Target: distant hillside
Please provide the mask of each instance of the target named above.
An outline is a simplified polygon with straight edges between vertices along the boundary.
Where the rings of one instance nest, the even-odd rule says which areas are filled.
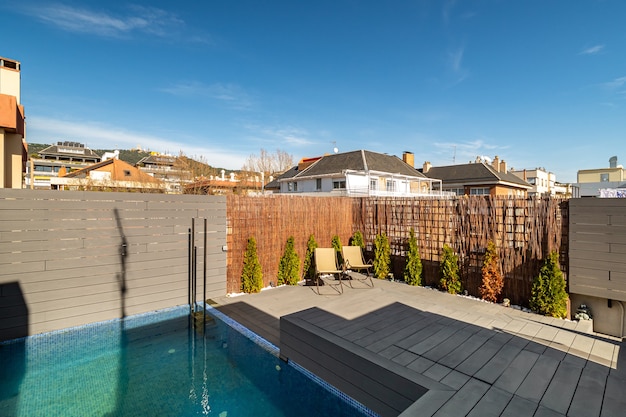
[[[187,157],[183,157],[186,161],[194,170],[206,175],[220,175],[222,168],[209,166],[205,161],[196,161]],[[134,165],[140,160],[150,154],[148,151],[119,149],[119,159],[128,163]],[[37,156],[40,151],[50,146],[50,144],[28,143],[28,150],[29,156]],[[115,149],[91,149],[97,154],[101,156],[107,152],[113,152]],[[238,173],[240,171],[224,169],[226,175],[228,175],[232,172]]]

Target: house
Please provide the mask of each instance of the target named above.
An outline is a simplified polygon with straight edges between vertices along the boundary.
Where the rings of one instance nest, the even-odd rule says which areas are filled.
[[[183,193],[183,185],[193,181],[193,176],[188,163],[184,158],[156,153],[152,154],[143,158],[136,163],[136,166],[142,171],[158,179],[163,181],[166,185],[168,193]]]
[[[166,189],[166,184],[162,181],[153,177],[152,176],[125,162],[116,158],[112,158],[66,174],[63,169],[59,172],[59,176],[50,178],[52,189],[63,190],[113,191],[164,193]]]
[[[51,178],[57,177],[61,170],[67,173],[79,170],[101,161],[101,157],[95,152],[87,147],[83,143],[68,141],[59,141],[54,145],[49,146],[38,153],[37,157],[31,156],[26,169],[25,183],[27,188],[36,189],[51,189]]]
[[[21,86],[20,62],[0,57],[0,188],[23,188],[23,176],[27,155],[27,145],[25,137],[25,122],[24,107],[20,104]]]
[[[395,196],[402,197],[411,196],[442,195],[440,180],[427,177],[416,170],[413,166],[413,153],[405,152],[402,159],[395,156],[362,150],[348,152],[332,154],[314,158],[302,159],[300,163],[284,173],[276,179],[280,193],[295,193],[313,195],[354,196]]]
[[[554,173],[546,171],[545,168],[534,168],[536,169],[512,170],[510,172],[520,178],[529,183],[532,187],[528,192],[528,196],[534,196],[538,197],[545,196],[551,196],[572,197],[572,188],[570,184],[561,184],[556,181],[556,176]]]
[[[528,191],[532,189],[532,185],[510,172],[505,161],[496,156],[491,163],[484,158],[478,157],[474,163],[452,165],[448,166],[432,167],[430,162],[425,162],[421,171],[428,177],[440,179],[443,183],[443,190],[459,195],[480,195],[503,196],[527,196]]]
[[[626,171],[622,165],[618,164],[618,159],[616,155],[609,159],[609,167],[592,169],[579,170],[577,174],[577,185],[580,190],[580,197],[617,197],[623,195],[626,191]]]

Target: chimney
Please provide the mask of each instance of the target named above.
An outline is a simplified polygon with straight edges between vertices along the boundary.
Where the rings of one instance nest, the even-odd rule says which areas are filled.
[[[431,168],[431,163],[429,161],[425,161],[423,165],[423,173],[425,174],[429,172]]]
[[[527,172],[525,168],[523,171],[523,180],[526,181],[527,181]]]
[[[500,170],[500,161],[498,156],[496,155],[493,160],[492,165],[495,170],[499,172]]]
[[[500,162],[500,167],[499,171],[503,173],[507,173],[507,163],[503,160],[501,161]]]
[[[406,163],[412,167],[414,167],[414,155],[413,153],[408,151],[404,151],[402,160]]]

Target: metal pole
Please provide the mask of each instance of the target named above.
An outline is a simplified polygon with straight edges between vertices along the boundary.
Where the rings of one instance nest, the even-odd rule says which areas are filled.
[[[191,310],[191,275],[192,255],[192,230],[190,227],[188,230],[188,303]]]
[[[208,219],[204,218],[204,240],[203,247],[204,245],[203,262],[203,313],[204,311],[203,318],[203,325],[207,324],[206,323],[206,295],[207,273],[207,220]]]

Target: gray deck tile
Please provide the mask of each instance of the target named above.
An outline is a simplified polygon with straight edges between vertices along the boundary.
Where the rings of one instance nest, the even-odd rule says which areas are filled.
[[[436,417],[455,417],[467,415],[489,389],[490,385],[474,379],[471,379],[459,390],[433,415]]]
[[[498,378],[495,382],[494,386],[510,393],[515,393],[535,364],[539,356],[538,354],[524,350],[522,350],[513,360],[503,373]]]
[[[489,340],[490,337],[493,336],[493,332],[487,329],[483,329],[476,333],[475,333],[462,344],[456,347],[455,349],[439,360],[440,363],[451,368],[455,368]]]
[[[533,340],[546,345],[549,346],[557,335],[559,329],[553,327],[549,326],[542,326],[535,336],[534,335]]]
[[[536,411],[534,417],[565,417],[565,414],[560,413],[556,411],[540,405]]]
[[[580,357],[584,359],[588,359],[592,348],[594,340],[590,337],[586,335],[577,334],[574,339],[567,353],[573,355]]]
[[[543,354],[548,348],[548,347],[540,343],[538,343],[534,341],[529,341],[529,343],[523,348],[526,350],[539,354]]]
[[[572,399],[582,371],[581,368],[562,362],[558,367],[553,378],[540,402],[541,405],[562,414],[566,414]]]
[[[603,402],[600,417],[611,417],[620,415],[624,413],[626,409],[626,396],[624,393],[624,387],[626,387],[626,380],[610,374],[607,378]]]
[[[398,417],[432,417],[455,393],[455,391],[447,391],[431,390],[425,394],[418,400],[401,413]]]
[[[536,410],[538,405],[534,402],[528,400],[514,395],[506,407],[501,414],[501,417],[530,417],[534,416]]]
[[[477,372],[474,375],[474,377],[491,384],[495,382],[515,358],[520,353],[522,349],[507,343]]]
[[[422,374],[436,381],[440,381],[451,372],[451,369],[437,363],[435,363]]]
[[[445,376],[440,382],[457,390],[461,388],[470,378],[470,377],[457,371],[453,370]]]
[[[396,356],[393,357],[392,360],[397,363],[401,365],[405,366],[412,362],[416,360],[419,356],[411,352],[402,349],[402,352]],[[398,347],[394,346],[395,348],[400,349],[402,348],[396,348]]]
[[[415,371],[419,373],[423,373],[424,372],[429,368],[434,365],[434,362],[430,360],[420,356],[418,356],[415,360],[407,365],[407,369],[408,368]]]
[[[608,370],[606,367],[591,363],[589,363],[583,370],[568,412],[568,416],[576,417],[599,416],[608,375]]]
[[[545,356],[540,356],[535,363],[533,367],[515,393],[519,397],[530,400],[536,403],[540,401],[552,379],[556,370],[560,363],[555,359]]]
[[[559,329],[552,342],[550,345],[550,347],[559,349],[567,352],[571,346],[575,338],[576,334],[570,330]]]
[[[481,369],[486,363],[490,361],[497,352],[503,347],[504,343],[496,340],[492,338],[483,345],[459,365],[455,369],[458,371],[468,375],[473,375]]]
[[[460,346],[464,345],[466,340],[478,329],[461,329],[444,341],[425,353],[424,356],[434,361],[438,362],[443,357]]]
[[[400,341],[396,343],[397,346],[402,348],[407,349],[421,342],[437,332],[444,327],[444,326],[435,321],[428,326],[421,329],[415,333]]]
[[[588,360],[598,363],[605,366],[610,367],[612,363],[613,359],[613,355],[615,348],[615,343],[607,342],[602,340],[596,339],[591,350]]]
[[[526,339],[531,340],[537,335],[542,328],[543,327],[539,324],[535,322],[531,322],[529,321],[516,333],[517,335]]]
[[[438,345],[450,337],[460,329],[450,326],[445,326],[440,329],[435,333],[431,335],[427,338],[416,344],[408,348],[411,352],[421,355]]]
[[[512,398],[513,394],[492,386],[471,411],[468,415],[468,417],[496,417],[500,416]]]
[[[388,359],[392,359],[405,352],[407,352],[405,350],[398,347],[394,345],[390,345],[392,346],[389,346],[383,350],[378,352],[379,355],[383,357]]]

